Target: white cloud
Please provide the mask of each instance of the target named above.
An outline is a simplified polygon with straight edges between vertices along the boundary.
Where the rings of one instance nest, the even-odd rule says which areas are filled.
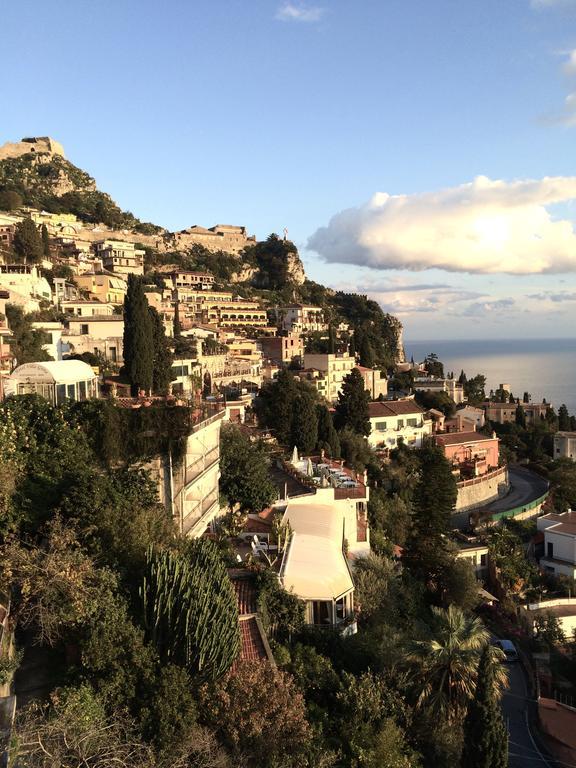
[[[408,195],[377,193],[364,205],[342,211],[333,216],[328,225],[319,229],[309,238],[308,248],[317,252],[328,262],[350,263],[381,269],[398,269],[421,270],[436,268],[454,272],[522,274],[570,272],[576,271],[576,233],[570,220],[554,220],[546,206],[576,199],[576,177],[546,177],[542,179],[507,182],[480,176],[470,183],[433,192]]]
[[[507,314],[516,310],[515,304],[515,300],[510,298],[479,302],[474,302],[467,306],[461,314],[466,317],[475,317],[475,318],[492,316],[496,314],[498,315]]]
[[[528,298],[540,301],[550,301],[554,303],[559,303],[567,301],[571,302],[576,300],[576,292],[562,291],[559,292],[545,291],[540,293],[527,295]]]
[[[316,6],[309,6],[299,3],[286,2],[281,5],[276,14],[276,18],[281,21],[312,22],[319,21],[324,12],[323,8]]]
[[[569,75],[576,75],[576,49],[566,52],[567,60],[564,64],[563,68],[565,73]]]

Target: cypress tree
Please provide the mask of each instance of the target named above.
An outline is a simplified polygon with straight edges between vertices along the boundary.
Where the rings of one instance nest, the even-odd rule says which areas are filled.
[[[34,263],[42,261],[43,251],[42,239],[34,223],[31,218],[25,218],[16,225],[13,244],[13,248],[16,255],[23,264]]]
[[[172,380],[172,367],[173,357],[165,333],[165,328],[162,319],[155,308],[149,307],[150,320],[152,328],[153,352],[153,375],[152,388],[154,393],[164,395],[168,393],[170,383]]]
[[[484,650],[480,660],[475,695],[469,705],[464,725],[464,747],[461,763],[461,768],[508,768],[508,739],[499,700],[495,678],[496,666],[499,662],[494,658],[492,648],[488,645]]]
[[[449,559],[449,552],[446,535],[450,528],[451,516],[457,499],[457,489],[451,466],[440,448],[427,446],[415,452],[419,465],[418,480],[412,495],[412,524],[406,547],[405,562],[432,590],[436,588]]]
[[[328,342],[328,354],[336,354],[336,336],[334,328],[330,323],[328,331],[329,335]]]
[[[558,429],[561,431],[569,431],[571,423],[569,413],[565,404],[562,404],[558,411]]]
[[[131,273],[128,277],[128,287],[124,302],[124,366],[126,375],[130,383],[132,395],[137,396],[140,391],[150,392],[153,385],[154,353],[153,338],[153,328],[147,300],[144,292],[141,278]]]
[[[291,443],[299,448],[299,450],[305,454],[311,454],[318,442],[318,415],[313,396],[306,392],[304,392],[297,396],[294,402],[294,408],[291,429]]]
[[[335,423],[338,429],[348,427],[358,434],[368,436],[370,432],[369,410],[368,405],[370,397],[364,386],[364,381],[358,368],[354,368],[344,379],[341,390],[338,395],[338,402],[335,409],[336,413]]]
[[[50,248],[50,241],[48,232],[47,228],[44,223],[41,228],[41,237],[43,250],[43,254],[44,258],[49,259],[51,255]]]
[[[174,339],[178,339],[182,333],[182,327],[179,316],[179,301],[175,301],[175,308],[173,326],[173,333]]]
[[[363,335],[361,341],[359,352],[361,365],[370,368],[374,366],[375,359],[374,352],[373,348],[367,335]]]
[[[318,448],[327,451],[330,457],[334,458],[340,456],[340,443],[339,438],[333,423],[332,415],[325,405],[319,404],[316,408],[317,412],[318,434]]]

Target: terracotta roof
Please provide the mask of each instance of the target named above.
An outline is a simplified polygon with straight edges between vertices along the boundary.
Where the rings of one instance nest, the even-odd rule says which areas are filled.
[[[369,418],[404,415],[413,414],[421,414],[425,413],[425,409],[423,408],[413,400],[398,400],[396,401],[371,402],[368,404],[369,410]]]
[[[437,435],[436,436],[436,442],[442,445],[450,445],[481,442],[495,439],[495,438],[473,431],[469,432],[461,432]]]
[[[260,631],[255,616],[242,620],[239,624],[241,639],[241,647],[239,657],[239,661],[256,661],[268,659]]]

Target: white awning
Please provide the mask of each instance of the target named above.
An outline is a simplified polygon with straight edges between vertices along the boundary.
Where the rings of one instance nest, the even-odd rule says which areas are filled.
[[[343,527],[342,515],[333,507],[329,505],[314,504],[312,500],[299,499],[289,503],[282,522],[289,522],[293,533],[280,575],[285,589],[292,590],[303,600],[334,600],[353,589],[354,585],[342,549]]]

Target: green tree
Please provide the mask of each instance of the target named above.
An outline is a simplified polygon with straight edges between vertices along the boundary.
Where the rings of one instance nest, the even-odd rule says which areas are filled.
[[[300,451],[305,454],[311,454],[316,446],[318,441],[318,415],[315,398],[306,392],[303,392],[294,399],[294,407],[291,428],[291,444],[297,446]]]
[[[43,257],[49,261],[51,255],[50,246],[50,240],[48,230],[44,223],[41,228],[41,236],[43,252]]]
[[[412,667],[411,677],[416,698],[416,707],[427,709],[438,716],[453,722],[462,716],[474,694],[480,655],[489,640],[489,633],[479,618],[468,615],[454,605],[445,609],[433,606],[431,618],[424,639],[411,641],[407,654],[407,661]]]
[[[429,353],[425,358],[423,362],[429,375],[440,378],[444,378],[444,369],[443,364],[435,353]]]
[[[43,248],[42,239],[34,223],[31,218],[26,218],[19,222],[16,226],[13,243],[13,249],[19,261],[24,264],[34,264],[42,261],[43,253]]]
[[[517,405],[515,412],[515,423],[520,427],[524,429],[526,428],[526,418],[524,410],[521,405]]]
[[[174,307],[173,335],[175,340],[180,338],[182,334],[182,327],[179,314],[179,308],[180,302],[176,300]]]
[[[338,401],[335,408],[335,425],[339,430],[347,427],[358,434],[366,436],[370,434],[369,406],[370,394],[365,390],[363,377],[358,369],[354,368],[343,380],[341,390],[338,394]]]
[[[327,406],[318,403],[316,407],[317,412],[318,430],[318,449],[325,450],[330,457],[335,458],[339,457],[340,453],[340,443],[338,435],[334,426],[332,416]]]
[[[237,507],[241,513],[257,513],[269,505],[277,497],[277,491],[268,474],[269,464],[268,451],[263,443],[251,441],[236,424],[224,425],[221,431],[220,458],[220,491],[226,499],[230,509]]]
[[[375,364],[375,356],[373,347],[368,336],[364,334],[361,339],[361,343],[359,349],[360,365],[370,368],[373,368]]]
[[[163,663],[170,662],[186,667],[190,673],[199,679],[215,680],[229,670],[239,651],[240,643],[236,597],[224,563],[214,543],[207,539],[192,539],[187,541],[181,552],[164,551],[155,553],[150,547],[147,565],[140,592],[145,628],[148,637],[157,649]]]
[[[50,706],[35,702],[19,712],[10,741],[9,754],[9,763],[26,768],[54,768],[58,766],[114,766],[118,768],[157,768],[152,749],[144,743],[135,731],[133,724],[118,707],[111,715],[107,713],[103,702],[87,684],[76,688],[61,688],[52,693]]]
[[[570,431],[571,423],[569,414],[566,405],[562,404],[559,408],[558,413],[558,429],[561,431]]]
[[[127,377],[131,385],[132,395],[137,396],[140,391],[150,392],[153,386],[154,356],[153,328],[148,303],[143,290],[142,279],[130,273],[128,280],[128,286],[124,304],[124,366]]]
[[[261,422],[274,430],[279,442],[285,446],[289,446],[292,432],[292,421],[294,413],[294,402],[298,393],[298,385],[291,371],[287,369],[280,369],[276,380],[268,383],[261,389],[258,400],[255,405]]]
[[[53,646],[65,639],[69,640],[100,610],[115,582],[112,572],[96,568],[93,561],[81,550],[74,531],[63,523],[60,518],[53,518],[44,531],[45,539],[41,545],[25,546],[15,537],[9,537],[2,547],[0,559],[0,572],[3,584],[11,584],[13,593],[11,616],[22,628],[31,627],[37,643]]]
[[[308,755],[313,745],[313,733],[306,719],[305,703],[302,695],[295,687],[291,676],[281,671],[274,675],[268,664],[263,662],[240,662],[231,673],[219,683],[213,695],[200,701],[207,721],[213,727],[224,744],[230,749],[237,764],[252,768],[305,768],[310,765]]]
[[[150,322],[152,329],[153,355],[153,364],[152,387],[153,392],[157,394],[164,395],[168,394],[170,383],[172,380],[172,368],[173,358],[165,332],[164,322],[155,308],[149,306]]]
[[[432,591],[437,590],[441,574],[449,559],[449,553],[446,535],[450,528],[450,521],[457,497],[456,485],[450,464],[445,457],[441,449],[430,446],[418,450],[417,457],[419,461],[418,480],[414,489],[412,502],[413,506],[412,526],[407,540],[405,560],[410,569],[427,583]]]
[[[469,703],[464,728],[464,748],[461,763],[462,768],[508,768],[508,737],[500,705],[500,697],[497,692],[502,675],[502,664],[500,659],[495,657],[494,650],[491,646],[485,646],[480,660],[474,697]]]
[[[12,336],[9,340],[11,351],[19,365],[30,362],[39,362],[52,360],[52,356],[42,347],[50,342],[50,336],[43,331],[33,328],[30,316],[25,314],[21,307],[9,304],[6,307],[6,315],[9,326],[12,332]]]
[[[483,374],[478,374],[469,380],[463,382],[464,384],[464,393],[468,401],[472,405],[479,405],[486,400],[485,385],[486,387],[486,378]]]

